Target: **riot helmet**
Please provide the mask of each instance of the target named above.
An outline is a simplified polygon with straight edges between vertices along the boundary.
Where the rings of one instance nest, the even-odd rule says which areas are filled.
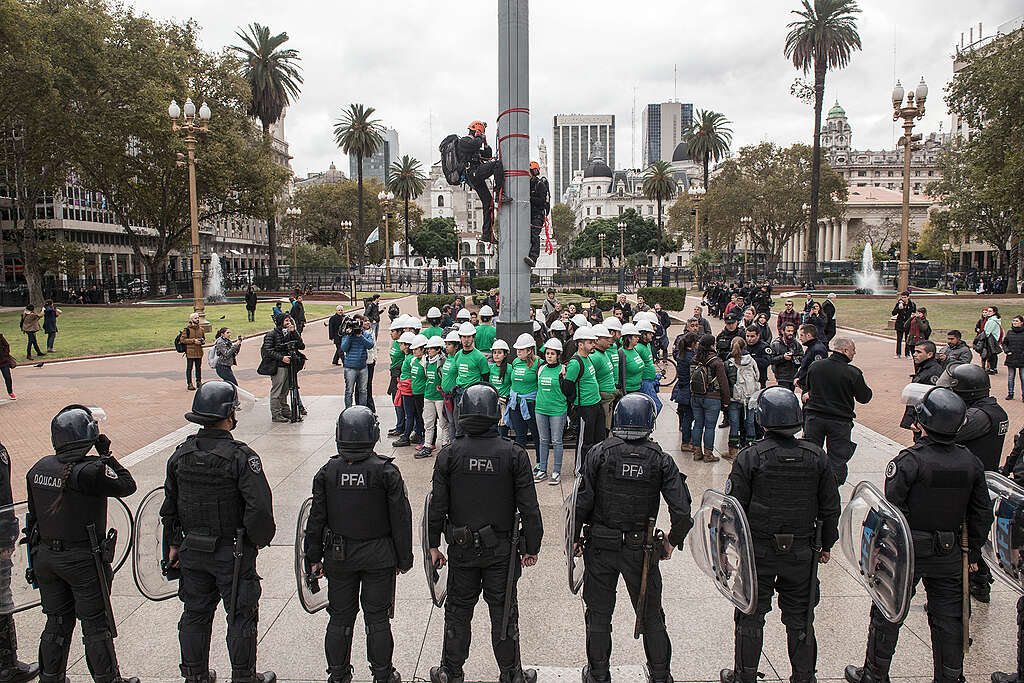
[[[56,452],[72,449],[83,448],[88,450],[95,442],[100,435],[99,424],[91,409],[83,405],[73,404],[67,406],[57,413],[51,422],[51,442]]]
[[[936,387],[927,392],[919,404],[914,407],[914,415],[916,422],[922,426],[933,440],[944,443],[952,443],[956,434],[965,421],[966,417],[966,405],[961,397],[953,391],[944,387]]]
[[[192,410],[184,415],[186,420],[205,426],[209,426],[224,419],[231,418],[239,404],[237,387],[229,382],[217,380],[204,383],[199,386],[194,396]]]
[[[936,382],[936,386],[953,390],[963,401],[970,401],[988,396],[990,392],[990,379],[988,374],[980,365],[966,364],[960,364],[942,373]]]
[[[336,431],[336,443],[339,450],[360,450],[371,449],[379,441],[380,435],[379,422],[377,417],[368,407],[360,405],[353,405],[343,410],[338,416]]]
[[[468,386],[463,392],[459,402],[459,424],[468,434],[480,434],[495,426],[499,419],[498,396],[496,389],[490,383],[480,382]]]
[[[657,411],[654,401],[645,394],[634,392],[625,395],[620,399],[613,412],[611,432],[616,436],[628,441],[645,439],[653,432],[657,415]]]
[[[760,392],[756,399],[754,410],[755,421],[767,432],[772,432],[787,436],[794,436],[803,427],[803,417],[800,401],[792,390],[777,386],[768,388]]]

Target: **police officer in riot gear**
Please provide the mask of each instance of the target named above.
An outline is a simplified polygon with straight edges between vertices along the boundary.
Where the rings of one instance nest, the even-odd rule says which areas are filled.
[[[933,679],[936,683],[957,683],[963,680],[962,615],[962,572],[961,535],[965,519],[968,539],[968,559],[972,571],[981,560],[981,550],[994,517],[981,463],[967,448],[953,442],[967,412],[964,402],[951,390],[939,387],[928,391],[914,411],[923,436],[912,446],[900,452],[886,468],[885,497],[904,513],[911,530],[914,550],[914,587],[923,579],[928,602],[928,615],[934,664]],[[846,666],[845,677],[851,683],[879,683],[889,680],[889,671],[901,624],[889,622],[878,608],[872,604],[864,667]]]
[[[200,385],[186,419],[202,427],[178,446],[168,461],[164,487],[165,499],[160,511],[165,532],[164,551],[169,569],[180,574],[178,596],[184,607],[178,626],[181,655],[181,672],[187,683],[213,683],[217,674],[208,668],[212,623],[218,602],[223,601],[227,614],[227,645],[234,683],[271,683],[277,678],[273,672],[256,674],[256,648],[260,579],[256,572],[257,549],[269,545],[275,533],[271,492],[259,456],[244,443],[233,439],[230,432],[237,425],[236,412],[240,404],[237,386],[219,380]]]
[[[793,683],[808,683],[814,681],[817,648],[813,625],[813,604],[818,602],[818,583],[814,563],[828,563],[831,548],[839,537],[840,498],[835,477],[823,450],[811,442],[793,437],[802,428],[803,418],[800,401],[792,391],[774,386],[761,392],[756,399],[755,420],[765,431],[765,438],[739,451],[724,491],[738,499],[747,513],[753,538],[758,591],[754,614],[735,611],[735,661],[733,669],[722,669],[721,683],[756,683],[762,647],[765,616],[770,610],[773,590],[778,591],[782,620],[786,628]]]
[[[381,435],[377,418],[366,406],[353,406],[343,410],[338,419],[336,433],[338,452],[318,472],[313,481],[313,503],[305,529],[305,560],[308,572],[317,578],[327,575],[330,619],[324,641],[330,683],[349,683],[352,679],[350,660],[354,622],[361,602],[363,608],[368,659],[374,683],[400,683],[401,678],[392,665],[393,641],[389,618],[395,593],[396,574],[408,571],[413,566],[411,509],[403,479],[392,458],[378,455],[373,450]]]
[[[445,534],[450,555],[443,649],[440,666],[430,668],[431,683],[463,683],[463,665],[469,654],[472,613],[481,591],[490,611],[492,648],[500,671],[499,683],[534,683],[537,672],[521,669],[516,586],[522,568],[535,565],[540,551],[543,527],[528,454],[512,440],[499,437],[496,428],[499,416],[497,391],[488,383],[479,383],[468,386],[460,398],[458,421],[464,433],[439,451],[433,472],[432,492],[428,516],[428,531],[431,560],[441,567],[447,560],[439,549],[441,533]],[[521,536],[514,527],[517,510],[522,522]],[[518,536],[520,547],[512,548],[512,540]]]
[[[130,473],[111,455],[109,438],[100,433],[98,422],[89,408],[79,405],[69,405],[60,411],[51,421],[51,441],[56,453],[39,460],[27,473],[28,509],[26,524],[34,580],[39,589],[43,612],[48,615],[39,646],[40,680],[46,683],[64,683],[70,642],[77,615],[81,620],[86,659],[90,673],[97,683],[139,683],[137,678],[123,679],[119,671],[113,640],[116,631],[109,600],[112,577],[113,540],[104,540],[97,550],[92,539],[103,539],[107,518],[107,498],[128,496],[136,491],[136,483]],[[95,446],[99,457],[86,455]],[[98,568],[102,568],[104,576],[97,576]]]
[[[0,515],[0,606],[7,608],[0,615],[0,683],[23,683],[36,677],[39,673],[39,665],[20,662],[17,656],[17,644],[15,620],[9,608],[13,605],[14,601],[11,589],[12,579],[20,583],[23,577],[13,577],[13,563],[11,559],[21,533],[21,529],[18,518],[13,509],[13,498],[11,476],[11,463],[9,454],[4,446],[0,443],[0,508],[5,509]]]
[[[579,539],[583,524],[589,524],[582,546],[585,567],[583,597],[585,604],[587,665],[583,672],[584,683],[606,682],[610,680],[611,626],[618,576],[622,575],[637,615],[637,630],[643,633],[650,680],[659,683],[670,682],[671,644],[667,633],[662,605],[662,579],[657,560],[670,558],[674,548],[680,548],[693,523],[690,514],[691,498],[683,476],[671,457],[649,438],[655,426],[656,410],[652,399],[642,393],[630,393],[620,399],[613,412],[612,435],[589,450],[582,471],[582,481],[576,498],[574,539]],[[668,505],[671,528],[666,538],[652,536],[659,541],[645,553],[644,547],[660,504],[659,496],[663,497]],[[645,561],[649,561],[646,588],[641,585]],[[642,603],[639,598],[643,591],[647,597]]]
[[[990,377],[980,365],[964,364],[956,366],[939,377],[935,385],[951,388],[967,405],[966,419],[962,427],[957,431],[954,442],[968,448],[982,463],[986,471],[998,471],[1009,422],[1007,413],[990,394]],[[985,603],[990,602],[990,585],[993,581],[991,572],[986,564],[979,563],[978,570],[971,573],[970,582],[970,592],[975,599]]]

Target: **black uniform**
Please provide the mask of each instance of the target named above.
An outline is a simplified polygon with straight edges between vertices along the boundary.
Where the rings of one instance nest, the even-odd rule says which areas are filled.
[[[104,577],[98,577],[87,528],[90,524],[95,525],[97,537],[103,536],[107,521],[107,498],[126,496],[136,492],[136,484],[131,474],[112,457],[85,456],[90,446],[69,449],[40,459],[27,473],[28,513],[26,520],[31,560],[44,614],[48,615],[39,645],[40,681],[47,683],[64,683],[70,642],[77,617],[81,622],[87,665],[96,683],[121,681],[111,632],[106,615],[106,600],[98,578],[106,583],[108,595],[113,576],[108,558],[111,549],[104,548]]]
[[[750,520],[757,575],[757,604],[753,615],[735,611],[735,670],[737,681],[755,683],[762,645],[765,616],[771,609],[772,593],[778,591],[783,623],[786,627],[793,682],[813,681],[817,649],[812,620],[807,619],[812,590],[810,583],[817,556],[811,549],[816,520],[821,526],[821,550],[828,553],[837,540],[840,505],[838,486],[824,450],[808,441],[770,432],[765,438],[739,452],[726,485],[726,493],[738,498]],[[814,605],[819,600],[818,582],[815,578]]]
[[[483,216],[482,239],[487,242],[493,241],[492,229],[494,208],[492,195],[486,183],[489,178],[494,177],[495,193],[500,193],[504,180],[504,168],[500,159],[492,159],[493,155],[491,147],[487,145],[483,136],[468,135],[460,138],[457,144],[457,157],[466,162],[466,179],[476,192],[483,206]]]
[[[0,578],[0,608],[4,608],[0,616],[0,681],[28,680],[38,674],[38,665],[25,665],[17,661],[17,643],[14,617],[10,610],[14,607],[11,589],[13,564],[11,557],[15,550],[21,531],[18,519],[12,508],[13,500],[11,481],[11,466],[9,454],[4,446],[0,443],[0,507],[6,510],[0,517]],[[22,577],[16,577],[20,583]]]
[[[325,639],[325,648],[331,682],[351,680],[350,658],[354,623],[361,602],[363,608],[368,660],[374,681],[389,681],[392,673],[393,641],[389,618],[395,591],[396,571],[406,572],[413,566],[411,509],[402,477],[392,458],[377,455],[371,448],[345,451],[332,457],[318,472],[313,481],[313,503],[305,530],[305,556],[307,567],[321,562],[328,581],[329,612],[330,616]]]
[[[530,180],[530,246],[528,258],[535,262],[539,256],[540,250],[540,233],[550,209],[550,193],[547,178],[537,175],[531,175]]]
[[[481,591],[490,613],[492,646],[504,682],[521,670],[518,623],[518,610],[515,584],[521,573],[521,562],[516,562],[507,635],[501,632],[510,557],[510,540],[516,510],[520,511],[523,529],[520,543],[527,555],[539,554],[543,532],[541,516],[528,455],[524,449],[509,439],[498,437],[496,429],[492,428],[479,435],[462,434],[438,452],[433,472],[432,495],[428,521],[430,548],[438,548],[442,531],[449,542],[448,593],[445,605],[445,633],[441,665],[453,677],[461,677],[469,651],[472,615]]]
[[[925,435],[914,445],[900,452],[889,464],[886,471],[885,497],[903,512],[912,531],[914,550],[914,587],[923,578],[928,604],[928,617],[933,655],[933,680],[939,683],[960,682],[963,671],[962,631],[962,558],[960,550],[961,529],[966,518],[970,563],[981,562],[981,550],[994,517],[981,462],[962,446],[937,442]],[[872,605],[865,668],[875,682],[886,681],[901,625],[890,622]]]
[[[720,358],[724,361],[728,358],[731,351],[732,340],[737,337],[744,338],[744,331],[738,326],[733,330],[725,328],[717,335],[715,347],[716,352]]]
[[[203,681],[207,675],[212,623],[218,602],[223,600],[226,612],[230,609],[234,563],[233,552],[236,538],[241,531],[241,555],[236,594],[236,613],[227,615],[227,647],[232,666],[232,682],[256,682],[256,645],[260,578],[256,572],[257,549],[269,545],[276,531],[273,515],[272,495],[259,456],[244,443],[234,440],[228,431],[203,427],[179,445],[168,461],[164,486],[165,499],[160,511],[165,531],[172,537],[165,540],[165,554],[170,546],[178,547],[180,574],[178,596],[185,606],[179,624],[182,675],[189,681]]]
[[[590,524],[584,543],[585,570],[583,592],[585,606],[587,654],[591,678],[598,681],[609,681],[609,662],[611,651],[611,625],[619,574],[624,579],[631,602],[636,610],[640,590],[643,562],[643,545],[649,518],[656,518],[660,504],[659,496],[663,496],[668,506],[671,527],[668,542],[679,549],[693,523],[690,514],[691,498],[683,476],[670,456],[651,440],[625,441],[614,434],[592,448],[586,458],[576,504],[574,539],[578,537],[583,524]],[[650,565],[648,576],[644,646],[651,679],[658,682],[670,680],[671,645],[666,629],[662,602],[662,579],[658,563]],[[656,547],[654,558],[660,560],[660,548]]]

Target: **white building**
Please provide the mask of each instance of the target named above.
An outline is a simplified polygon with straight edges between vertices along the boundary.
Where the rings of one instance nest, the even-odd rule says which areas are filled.
[[[549,178],[551,189],[552,201],[562,201],[563,194],[576,172],[582,170],[589,161],[591,151],[595,143],[600,143],[603,149],[608,151],[608,162],[614,169],[615,163],[615,116],[595,114],[559,114],[554,116],[552,141],[553,163],[552,174]]]
[[[345,173],[338,170],[332,161],[326,172],[309,172],[305,178],[294,178],[292,185],[293,192],[309,187],[331,183],[340,182],[347,180]]]

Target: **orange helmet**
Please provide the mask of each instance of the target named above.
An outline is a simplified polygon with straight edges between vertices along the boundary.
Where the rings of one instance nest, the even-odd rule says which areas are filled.
[[[540,171],[539,163],[535,161],[531,161],[529,165],[530,172],[535,171]]]
[[[468,125],[468,130],[472,131],[476,131],[482,135],[485,134],[486,127],[486,123],[479,121],[473,121]]]

